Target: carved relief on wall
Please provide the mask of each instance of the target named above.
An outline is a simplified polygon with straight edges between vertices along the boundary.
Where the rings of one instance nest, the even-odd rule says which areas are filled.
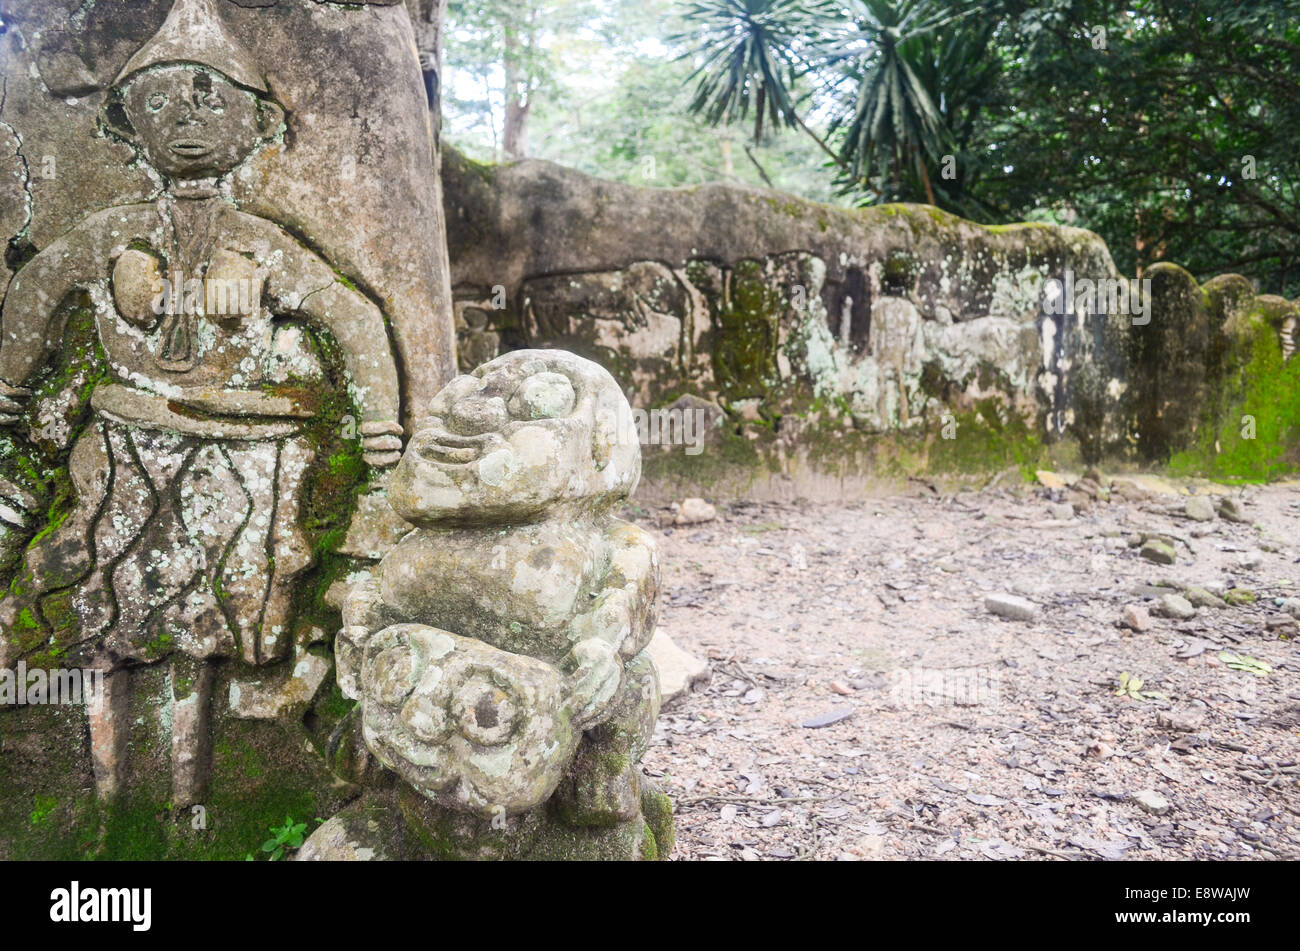
[[[1011,412],[1033,416],[1040,399],[1050,404],[1057,394],[1043,388],[1044,348],[1034,316],[999,312],[955,315],[944,305],[930,306],[917,291],[917,277],[894,258],[845,269],[842,279],[828,280],[826,263],[814,254],[796,251],[727,263],[695,259],[678,270],[658,262],[636,262],[623,269],[527,277],[510,306],[492,305],[487,292],[464,289],[459,304],[462,348],[484,358],[515,346],[556,347],[574,351],[607,367],[636,406],[648,408],[665,404],[686,393],[716,401],[740,418],[775,418],[816,401],[845,409],[857,428],[873,433],[915,429],[950,400],[969,405],[993,395]]]
[[[9,594],[0,603],[0,667],[34,655],[106,670],[107,714],[89,718],[100,795],[116,792],[131,668],[166,660],[172,667],[174,802],[194,802],[202,786],[214,663],[229,660],[260,668],[304,653],[292,626],[296,583],[312,563],[315,540],[304,526],[302,494],[322,438],[312,433],[327,405],[352,404],[365,463],[379,471],[396,464],[402,448],[398,375],[384,315],[322,256],[275,222],[239,209],[229,179],[251,155],[283,133],[284,114],[254,57],[225,30],[211,0],[177,0],[161,29],[121,69],[103,105],[104,131],[131,145],[159,183],[154,199],[93,213],[21,267],[4,301],[0,347],[0,419],[21,439],[37,422],[30,398],[73,313],[88,313],[100,367],[85,384],[91,412],[68,457],[71,499],[32,544]],[[0,490],[11,502],[25,495],[12,477]],[[14,519],[39,524],[20,504],[6,507]],[[320,664],[306,664],[319,684]]]

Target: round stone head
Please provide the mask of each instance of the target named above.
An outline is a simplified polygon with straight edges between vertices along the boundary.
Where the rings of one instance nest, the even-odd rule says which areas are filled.
[[[105,107],[106,123],[112,132],[139,148],[150,165],[172,179],[210,178],[227,174],[281,127],[284,110],[271,99],[266,83],[252,55],[230,35],[209,0],[178,0],[160,31],[129,61],[114,84]]]
[[[641,451],[627,400],[610,374],[597,364],[560,350],[524,350],[508,353],[451,382],[431,403],[428,416],[421,422],[389,484],[388,498],[397,512],[416,525],[532,520],[545,515],[607,510],[630,496],[640,478]]]

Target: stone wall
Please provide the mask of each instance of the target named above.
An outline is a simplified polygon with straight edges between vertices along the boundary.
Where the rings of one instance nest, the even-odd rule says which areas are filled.
[[[1136,381],[1127,403],[1135,457],[1145,463],[1168,463],[1175,472],[1229,479],[1266,479],[1300,469],[1300,360],[1294,359],[1298,306],[1276,295],[1257,295],[1249,281],[1240,275],[1220,275],[1200,285],[1187,271],[1173,264],[1159,264],[1149,271],[1153,291],[1152,324],[1125,339],[1130,376]]]
[[[1189,365],[1164,359],[1161,340],[1177,346],[1186,362],[1212,360],[1205,336],[1213,328],[1155,272],[1150,314],[1114,312],[1103,294],[1072,309],[1050,307],[1048,282],[1120,280],[1103,240],[1089,231],[1038,224],[985,227],[924,206],[892,205],[846,211],[772,192],[722,185],[658,190],[611,183],[540,161],[485,167],[447,150],[443,164],[461,367],[472,367],[501,351],[523,346],[562,347],[595,359],[611,369],[637,408],[703,409],[710,421],[711,451],[686,457],[677,446],[647,453],[648,490],[655,496],[679,493],[837,496],[857,491],[883,478],[925,471],[985,472],[1016,464],[1165,459],[1188,446],[1193,430],[1174,420],[1182,401],[1173,378],[1189,379]],[[1274,300],[1278,333],[1294,314],[1290,304]],[[1215,374],[1198,371],[1196,387],[1208,388]],[[1252,290],[1239,306],[1256,307]]]

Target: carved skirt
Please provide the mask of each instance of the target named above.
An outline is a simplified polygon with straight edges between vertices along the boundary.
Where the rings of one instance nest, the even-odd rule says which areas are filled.
[[[179,651],[197,659],[238,657],[252,665],[268,664],[287,656],[292,648],[291,614],[295,579],[313,562],[310,543],[299,523],[300,489],[314,453],[304,436],[285,434],[283,425],[265,427],[266,438],[217,439],[127,423],[99,412],[75,444],[68,463],[76,500],[69,517],[34,543],[26,557],[26,572],[0,610],[0,623],[35,648],[36,638],[84,657],[106,650],[111,658],[149,662]]]

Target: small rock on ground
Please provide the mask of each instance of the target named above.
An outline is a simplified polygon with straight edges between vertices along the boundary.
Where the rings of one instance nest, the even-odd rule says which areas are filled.
[[[1172,594],[1167,594],[1161,597],[1156,610],[1161,616],[1178,620],[1188,620],[1196,616],[1196,610],[1190,602],[1180,595]]]
[[[658,670],[662,695],[662,703],[666,705],[689,691],[693,685],[707,680],[710,675],[710,668],[706,662],[683,650],[664,631],[658,630],[654,635],[647,649]]]
[[[1167,711],[1158,711],[1156,717],[1157,725],[1162,728],[1178,732],[1197,732],[1204,723],[1205,716],[1204,711],[1196,707],[1186,707]]]
[[[1138,632],[1144,632],[1150,629],[1152,625],[1150,614],[1144,606],[1136,604],[1129,604],[1124,607],[1121,616],[1121,622],[1123,626]]]
[[[1237,523],[1248,523],[1249,519],[1245,514],[1241,505],[1237,500],[1227,497],[1218,500],[1217,513],[1225,520]]]
[[[1227,602],[1201,587],[1189,587],[1184,593],[1184,597],[1193,607],[1222,609],[1227,607]]]
[[[1174,548],[1169,544],[1158,539],[1150,539],[1143,544],[1140,553],[1141,558],[1160,564],[1172,565],[1177,561]]]
[[[715,507],[700,498],[686,498],[682,503],[674,519],[674,523],[680,526],[698,524],[713,521],[717,515]]]
[[[1028,621],[1033,619],[1038,613],[1038,606],[1027,599],[1008,594],[991,594],[986,597],[984,603],[986,609],[992,613],[1011,620]]]
[[[1144,789],[1132,795],[1133,802],[1146,812],[1155,815],[1164,815],[1170,811],[1171,805],[1168,800],[1152,789]]]

